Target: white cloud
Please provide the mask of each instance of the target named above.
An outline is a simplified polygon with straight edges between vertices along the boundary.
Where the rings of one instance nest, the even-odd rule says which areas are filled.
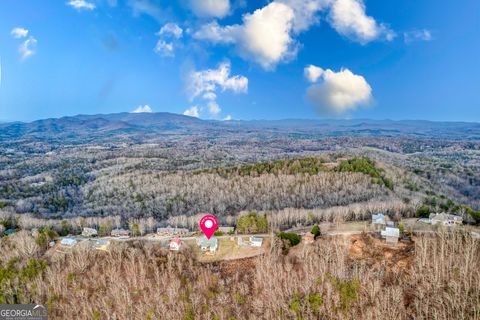
[[[237,25],[221,27],[216,20],[212,22],[207,24],[202,25],[194,34],[193,32],[193,37],[199,40],[206,40],[215,43],[222,43],[226,44],[231,43],[235,43],[237,39],[238,33],[240,27]]]
[[[149,0],[128,0],[128,5],[132,8],[133,14],[136,18],[137,17],[143,14],[153,17],[154,19],[158,21],[162,21],[164,19],[164,15],[161,9],[156,2]]]
[[[36,53],[36,49],[37,41],[34,37],[31,36],[31,37],[23,42],[19,47],[19,52],[22,60],[26,59]]]
[[[321,73],[321,82],[311,85],[307,90],[306,99],[314,105],[318,113],[325,115],[330,115],[337,116],[356,109],[360,105],[366,105],[372,100],[372,89],[363,76],[353,74],[349,69],[343,69],[337,72],[328,69]]]
[[[314,65],[308,65],[304,70],[304,74],[307,79],[308,80],[313,83],[317,81],[320,76],[324,73],[324,70],[321,68]]]
[[[309,29],[313,25],[317,24],[320,20],[318,14],[320,12],[328,8],[328,7],[332,0],[277,0],[277,2],[285,4],[292,8],[294,12],[293,27],[294,32],[298,33]]]
[[[178,43],[177,40],[181,38],[183,33],[183,29],[178,26],[177,24],[173,23],[167,23],[155,34],[160,37],[155,46],[154,51],[155,52],[166,57],[173,57],[175,54],[175,48]]]
[[[145,106],[140,106],[136,108],[136,109],[131,112],[133,113],[152,113],[152,110],[150,106],[148,105],[143,105]]]
[[[232,120],[232,116],[230,115],[226,115],[228,116],[224,117],[223,121],[224,119],[224,121],[228,121]]]
[[[374,40],[381,38],[391,41],[396,36],[394,32],[387,27],[386,25],[377,23],[374,18],[366,15],[366,9],[362,0],[333,0],[329,16],[330,23],[337,32],[345,36],[362,44],[365,44]]]
[[[161,55],[168,57],[173,57],[174,55],[174,47],[173,43],[170,43],[163,40],[158,40],[156,45],[154,49],[154,52]]]
[[[217,96],[215,93],[211,92],[205,92],[207,93],[203,94],[203,99],[208,100],[216,100]]]
[[[84,0],[71,0],[66,4],[78,10],[83,10],[81,9],[89,10],[93,10],[97,7],[92,3],[88,2]]]
[[[185,110],[183,114],[187,116],[197,117],[198,119],[199,115],[199,110],[197,106],[194,106],[190,108],[186,110]]]
[[[432,36],[431,31],[430,31],[426,29],[421,29],[423,30],[415,30],[407,32],[404,33],[404,39],[405,43],[410,43],[416,41],[430,41],[432,40]]]
[[[15,38],[23,38],[28,36],[29,30],[19,27],[17,27],[11,30],[11,35]]]
[[[177,39],[181,38],[183,33],[183,29],[176,24],[174,23],[167,23],[161,28],[159,32],[156,33],[156,35],[161,36],[172,36]]]
[[[275,65],[296,55],[297,48],[291,34],[293,28],[294,12],[292,8],[285,4],[277,2],[271,2],[266,6],[251,13],[243,15],[243,24],[223,27],[214,22],[204,26],[194,34],[194,37],[201,40],[208,40],[215,43],[235,43],[239,54],[247,60],[252,60],[259,64],[265,69],[272,69]]]
[[[216,117],[220,114],[221,109],[216,100],[217,98],[217,91],[231,91],[235,93],[246,93],[248,90],[248,80],[246,77],[237,75],[231,76],[231,66],[229,62],[224,62],[219,65],[217,69],[210,69],[199,71],[194,70],[188,74],[186,79],[187,83],[187,91],[189,95],[190,101],[192,101],[199,97],[205,101],[208,112],[212,117]],[[200,108],[196,107],[197,114]],[[192,108],[186,111],[192,112]]]
[[[379,39],[393,40],[396,35],[387,25],[376,22],[374,18],[366,15],[366,9],[363,0],[274,0],[263,7],[243,16],[243,23],[239,24],[222,26],[216,21],[203,25],[195,32],[193,32],[193,37],[198,40],[205,40],[217,44],[234,44],[238,54],[247,60],[253,61],[259,64],[265,69],[273,69],[278,63],[288,61],[295,57],[300,46],[295,39],[298,34],[309,29],[320,22],[320,13],[328,12],[328,21],[337,32],[362,44]]]
[[[248,80],[246,77],[237,75],[233,76],[230,76],[231,66],[229,62],[224,62],[219,65],[217,69],[210,69],[199,71],[192,71],[188,76],[188,84],[187,89],[190,95],[190,99],[192,100],[197,97],[209,93],[214,93],[218,88],[222,91],[232,91],[235,93],[245,93],[248,89]],[[210,94],[209,97],[213,97]]]
[[[230,0],[189,0],[189,5],[194,14],[200,17],[204,17],[211,18],[213,17],[218,18],[222,18],[230,13]]]
[[[210,101],[208,104],[208,110],[211,115],[214,116],[218,115],[221,111],[221,109],[217,103],[215,102],[217,101]]]

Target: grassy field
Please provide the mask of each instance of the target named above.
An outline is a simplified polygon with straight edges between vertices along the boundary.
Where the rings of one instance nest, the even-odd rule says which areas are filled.
[[[220,260],[231,260],[244,258],[258,255],[264,253],[266,249],[270,247],[270,239],[266,238],[264,239],[263,244],[261,248],[252,247],[248,246],[239,246],[237,243],[237,237],[231,237],[229,238],[222,238],[218,239],[219,245],[218,250],[214,254],[202,252],[199,247],[194,240],[189,240],[185,242],[192,250],[198,258],[198,260],[204,262],[208,262]],[[248,237],[243,237],[243,241],[248,241]]]

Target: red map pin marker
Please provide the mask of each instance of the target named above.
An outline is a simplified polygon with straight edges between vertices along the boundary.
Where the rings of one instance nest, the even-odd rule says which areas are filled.
[[[208,240],[209,239],[211,238],[218,227],[218,222],[214,215],[208,214],[204,216],[200,220],[199,224],[200,228],[204,233]]]

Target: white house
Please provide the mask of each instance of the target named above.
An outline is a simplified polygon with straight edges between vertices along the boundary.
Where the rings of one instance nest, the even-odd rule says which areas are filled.
[[[189,232],[189,230],[185,228],[179,228],[169,226],[165,227],[157,228],[157,234],[160,236],[170,236],[174,235],[176,236],[187,235]]]
[[[121,229],[113,229],[111,232],[111,236],[114,237],[123,237],[123,238],[131,236],[130,235],[130,230],[123,229],[119,228]]]
[[[178,251],[180,250],[182,245],[183,245],[183,241],[181,239],[177,238],[175,239],[170,240],[169,245],[169,249],[172,251]]]
[[[109,245],[110,245],[110,241],[104,239],[100,239],[96,241],[95,245],[95,249],[97,250],[104,251],[108,251]]]
[[[381,230],[386,224],[386,218],[384,214],[380,213],[376,214],[372,214],[372,224],[375,230]]]
[[[60,243],[62,246],[71,247],[75,246],[77,244],[77,240],[73,238],[63,238],[60,242]]]
[[[197,241],[202,251],[216,252],[218,248],[218,240],[215,236],[209,239],[205,238],[207,237],[203,237],[197,240]]]
[[[463,218],[460,216],[450,214],[442,213],[431,213],[429,217],[430,220],[432,225],[437,225],[437,224],[446,226],[450,226],[461,225],[463,222]]]
[[[381,236],[385,238],[387,244],[396,245],[398,241],[398,239],[400,235],[400,231],[398,228],[386,227],[386,229],[382,231],[381,232]]]
[[[249,238],[251,246],[256,247],[261,247],[263,243],[263,239],[259,237],[252,236]]]

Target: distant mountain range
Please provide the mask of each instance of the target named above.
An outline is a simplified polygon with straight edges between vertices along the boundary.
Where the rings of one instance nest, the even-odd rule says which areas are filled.
[[[402,121],[357,119],[347,120],[308,120],[296,119],[274,120],[257,120],[247,121],[237,120],[227,121],[203,120],[193,117],[169,113],[117,113],[113,114],[81,115],[51,119],[38,120],[28,123],[19,122],[7,123],[0,123],[0,141],[21,139],[34,140],[56,140],[68,142],[84,139],[91,140],[100,138],[131,137],[144,137],[163,135],[213,135],[221,133],[240,134],[244,133],[259,132],[271,134],[284,134],[302,137],[360,136],[383,137],[405,137],[435,139],[462,140],[480,140],[480,123],[454,122],[441,122],[409,120]]]

